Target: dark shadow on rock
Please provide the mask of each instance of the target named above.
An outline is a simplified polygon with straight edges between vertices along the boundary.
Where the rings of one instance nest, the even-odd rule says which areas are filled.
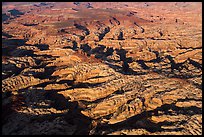
[[[32,6],[41,7],[45,6],[50,5],[44,2],[42,2],[39,4],[35,4]]]
[[[8,78],[12,76],[15,76],[21,73],[21,71],[25,68],[19,68],[14,65],[15,64],[8,63],[10,64],[2,64],[2,72],[6,75],[2,75],[2,80]]]
[[[90,32],[86,27],[76,23],[74,25],[76,28],[84,31],[87,36],[88,34],[89,36]]]
[[[111,48],[107,47],[107,49],[105,53],[106,56],[110,56],[113,55],[114,50],[113,50],[112,46]]]
[[[13,51],[19,46],[23,46],[27,40],[23,39],[7,39],[3,38],[2,41],[2,55],[7,56],[14,56],[10,53]]]
[[[2,31],[2,36],[4,36],[8,38],[12,38],[13,36],[7,33],[3,32]]]
[[[26,23],[22,25],[27,26],[37,26],[39,24],[30,23],[32,24]]]
[[[9,16],[4,13],[3,15],[2,13],[2,22],[8,21],[7,20],[11,17]]]
[[[6,44],[10,45],[21,46],[23,46],[27,40],[23,39],[13,39],[15,38],[11,39],[4,39],[3,37],[2,42],[3,44],[8,45]]]
[[[119,122],[115,124],[104,124],[100,125],[97,127],[95,132],[98,134],[102,134],[101,131],[106,131],[106,133],[110,133],[111,132],[110,129],[116,131],[126,129],[139,128],[143,128],[152,133],[156,132],[169,131],[179,131],[183,129],[184,128],[165,129],[162,128],[162,126],[170,126],[178,124],[178,122],[182,123],[180,124],[188,123],[185,120],[181,121],[169,122],[167,121],[156,123],[151,122],[148,118],[154,115],[159,111],[162,111],[164,115],[171,115],[170,109],[171,110],[173,110],[173,113],[177,113],[172,115],[177,115],[181,114],[185,115],[190,116],[197,114],[202,114],[202,109],[195,106],[189,107],[178,107],[174,105],[176,104],[164,104],[162,106],[150,111],[145,111],[137,115],[131,117],[121,122]]]
[[[78,43],[76,41],[72,41],[72,45],[68,45],[62,48],[65,49],[71,49],[75,51],[77,51],[79,47],[78,48]]]
[[[99,41],[101,41],[108,32],[110,32],[110,28],[109,27],[105,27],[105,29],[101,30],[103,31],[98,34]]]
[[[94,83],[92,84],[90,83],[85,82],[81,83],[77,83],[73,85],[71,85],[73,86],[68,89],[84,88],[93,88],[100,85],[101,84],[106,83],[104,82],[100,83],[102,82],[98,83]]]
[[[115,71],[125,75],[144,75],[148,73],[145,72],[143,72],[139,71],[139,72],[132,70],[134,69],[128,68],[125,72],[124,69],[126,68],[119,67],[121,66],[110,64],[112,63],[105,62],[105,64],[109,65],[109,67],[114,69]]]
[[[9,123],[9,116],[14,115],[12,116],[16,115],[22,119],[24,118],[27,119],[29,118],[29,123],[34,123],[38,122],[39,123],[48,121],[51,122],[55,119],[59,117],[60,117],[69,124],[76,127],[73,132],[72,134],[77,135],[88,135],[89,133],[91,122],[93,120],[81,114],[81,106],[75,101],[76,102],[72,102],[68,101],[71,99],[67,98],[66,98],[62,95],[57,93],[57,91],[50,91],[44,92],[42,95],[45,100],[50,100],[50,104],[49,106],[45,105],[39,105],[39,103],[43,100],[39,100],[40,102],[33,100],[32,101],[34,105],[31,106],[31,107],[36,108],[43,109],[54,108],[57,110],[68,110],[68,111],[61,113],[55,113],[43,114],[39,113],[34,114],[22,113],[17,112],[15,109],[19,109],[17,107],[22,107],[23,102],[25,103],[25,99],[21,101],[17,100],[20,104],[18,106],[12,101],[6,105],[1,106],[4,110],[2,116],[2,126],[4,126],[8,121]],[[23,132],[23,127],[24,127],[28,126],[27,125],[26,121],[24,126],[22,120],[22,123],[18,123],[20,121],[16,121],[16,122],[22,126],[20,129],[17,127],[9,127],[15,129],[11,132],[14,134],[18,134],[18,131]],[[33,95],[32,90],[31,90],[25,94],[29,94]],[[25,106],[30,107],[31,104],[24,104]],[[5,129],[3,134],[8,134]],[[24,89],[24,91],[25,91],[29,89]],[[17,116],[13,118],[17,119]],[[32,125],[30,125],[31,127],[32,129]],[[47,126],[51,126],[53,125],[49,125]],[[67,129],[63,129],[63,131]]]
[[[95,53],[103,54],[104,53],[104,49],[107,48],[103,45],[101,45],[99,44],[98,46],[92,49],[91,48],[91,52],[90,50],[91,54],[97,54]]]
[[[53,107],[59,110],[61,110],[68,109],[69,111],[63,116],[66,121],[70,124],[75,125],[77,125],[77,130],[73,133],[76,135],[87,135],[89,134],[90,126],[92,119],[81,114],[81,109],[77,101],[71,102],[70,103],[69,98],[66,98],[62,95],[57,93],[56,91],[51,91],[53,92],[47,92],[45,95],[46,98],[51,100],[53,101],[52,106]]]
[[[181,71],[183,67],[185,67],[183,64],[185,63],[176,63],[171,55],[167,55],[166,58],[170,61],[171,65],[171,71],[173,72],[175,70]]]
[[[86,8],[90,9],[91,8],[92,10],[93,6],[92,7],[91,3],[87,2],[89,3],[85,4]]]
[[[141,67],[146,70],[150,69],[151,68],[146,65],[144,60],[138,60],[136,61],[139,65],[140,64]]]
[[[148,62],[158,63],[162,62],[162,58],[160,56],[158,51],[149,51],[152,52],[156,55],[156,59],[153,59]]]
[[[68,104],[68,99],[67,99],[62,95],[57,93],[57,91],[50,91],[48,92],[47,92],[44,94],[45,98],[53,101],[51,104],[52,107],[58,110],[61,110],[68,109],[69,103]]]
[[[6,13],[2,14],[2,20],[3,22],[8,20],[12,18],[10,17],[15,17],[13,18],[18,17],[20,17],[20,15],[24,15],[24,13],[18,10],[15,9],[9,10],[8,11],[10,15],[4,14]]]
[[[10,53],[13,57],[22,57],[29,56],[33,57],[35,55],[33,53],[35,52],[32,50],[21,49],[17,49],[13,51]]]
[[[202,70],[202,64],[199,63],[191,59],[188,59],[190,64],[191,64],[195,67]]]
[[[6,21],[12,18],[20,17],[20,15],[24,15],[24,13],[18,10],[14,9],[10,10],[8,10],[8,13],[11,15],[4,14],[6,13],[2,14],[2,22]]]
[[[80,47],[81,50],[82,48],[83,52],[84,52],[88,53],[91,49],[91,47],[87,44],[81,44]]]
[[[81,3],[82,2],[73,2],[73,4],[79,6]]]
[[[10,12],[11,15],[14,16],[23,15],[24,13],[19,11],[19,10],[14,9],[12,10],[7,11]]]
[[[94,48],[91,48],[88,44],[84,44],[80,46],[80,49],[84,50],[82,51],[86,53],[89,57],[91,54],[95,55],[95,58],[100,59],[106,62],[104,63],[108,65],[112,68],[118,72],[119,72],[125,75],[141,75],[145,74],[140,72],[135,72],[134,70],[130,68],[128,63],[132,63],[133,61],[134,60],[130,57],[127,58],[126,56],[127,52],[126,50],[121,48],[122,49],[115,49],[107,47],[104,45],[100,45],[100,44]],[[116,54],[120,56],[120,60],[118,61],[108,59],[107,57],[113,55],[113,53],[115,50]],[[115,65],[110,62],[114,62],[116,63],[120,61],[122,61],[122,67],[120,66]],[[141,64],[144,65],[144,64],[145,63]],[[146,68],[147,70],[147,65]]]
[[[39,76],[38,78],[43,79],[50,78],[53,72],[55,71],[56,67],[54,66],[50,66],[52,67],[45,67],[45,73],[44,71],[43,75]]]
[[[121,62],[122,61],[126,60],[126,55],[127,51],[123,49],[116,49],[116,55],[117,53],[120,57]]]
[[[46,50],[50,49],[49,48],[49,45],[45,44],[35,44],[34,46],[38,47],[41,51]]]

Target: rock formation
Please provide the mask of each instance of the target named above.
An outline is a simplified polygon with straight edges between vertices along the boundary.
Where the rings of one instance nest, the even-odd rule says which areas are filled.
[[[202,130],[202,22],[201,3],[191,2],[169,2],[165,3],[157,2],[115,2],[58,2],[2,2],[2,110],[2,134],[7,135],[79,135],[83,134],[94,135],[202,135]]]

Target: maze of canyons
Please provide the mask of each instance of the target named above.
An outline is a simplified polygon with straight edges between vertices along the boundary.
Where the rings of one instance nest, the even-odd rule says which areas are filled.
[[[105,135],[175,135],[202,135],[202,20],[201,3],[179,2],[146,2],[117,2],[113,3],[107,2],[56,2],[39,3],[25,2],[19,3],[13,2],[2,4],[2,112],[3,134],[59,134],[70,135],[74,134]]]

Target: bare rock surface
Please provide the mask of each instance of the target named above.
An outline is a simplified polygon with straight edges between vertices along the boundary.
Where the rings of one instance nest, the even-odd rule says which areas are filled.
[[[2,9],[2,131],[2,135],[120,135],[202,135],[202,14],[201,10],[202,2],[114,2],[20,2],[2,2]]]

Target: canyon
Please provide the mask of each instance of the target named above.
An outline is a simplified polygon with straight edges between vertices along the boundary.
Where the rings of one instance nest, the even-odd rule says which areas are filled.
[[[197,2],[2,2],[2,135],[9,135],[202,135],[202,2]]]

